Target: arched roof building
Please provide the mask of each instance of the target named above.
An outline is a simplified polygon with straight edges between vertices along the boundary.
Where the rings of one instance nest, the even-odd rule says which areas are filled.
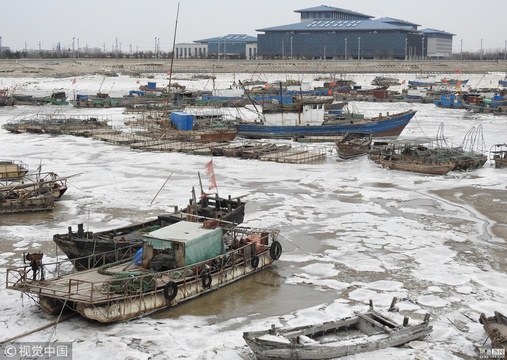
[[[383,18],[375,19],[371,16],[343,9],[323,5],[294,11],[300,13],[301,21],[297,23],[261,29],[256,30],[264,33],[257,36],[257,52],[259,57],[265,58],[308,59],[320,58],[331,59],[400,59],[446,58],[452,54],[452,34],[436,30],[418,30],[419,24],[392,18]]]

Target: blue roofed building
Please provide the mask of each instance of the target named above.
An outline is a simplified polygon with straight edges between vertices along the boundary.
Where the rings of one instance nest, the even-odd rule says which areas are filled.
[[[255,59],[257,56],[257,38],[255,37],[244,34],[228,34],[228,35],[199,40],[195,41],[191,44],[177,44],[175,47],[175,58],[198,58],[245,59]]]
[[[264,33],[257,36],[257,49],[258,57],[266,59],[394,59],[401,60],[435,58],[444,58],[450,56],[452,52],[452,39],[454,35],[446,32],[431,29],[425,30],[418,30],[419,24],[392,18],[382,18],[376,19],[372,16],[338,8],[323,5],[315,7],[294,11],[300,14],[300,22],[292,24],[260,29],[256,31]]]

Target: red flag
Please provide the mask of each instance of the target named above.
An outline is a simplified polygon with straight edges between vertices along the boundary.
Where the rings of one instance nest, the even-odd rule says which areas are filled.
[[[328,90],[328,95],[332,95],[333,94],[333,90],[334,89],[330,88]]]
[[[335,85],[337,84],[336,81],[332,81],[329,85],[331,87],[337,86]]]
[[[75,77],[72,81],[72,85],[74,85],[76,83],[76,79]]]
[[[216,181],[214,172],[213,167],[212,160],[210,160],[206,165],[205,167],[207,176],[210,176],[210,185],[208,189],[210,190],[217,187],[216,185]]]
[[[167,75],[171,75],[171,71],[169,69],[167,72]]]
[[[460,69],[456,69],[455,72],[457,73],[461,73],[461,70]]]
[[[459,79],[456,84],[456,87],[461,87],[461,82]]]
[[[403,80],[401,84],[405,84],[406,82],[406,80]]]
[[[266,89],[269,89],[271,87],[269,83],[266,83],[265,86]]]

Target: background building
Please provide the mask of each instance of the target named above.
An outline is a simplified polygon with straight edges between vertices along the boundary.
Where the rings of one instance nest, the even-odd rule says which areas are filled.
[[[229,35],[200,40],[198,40],[191,44],[177,44],[175,47],[175,58],[211,58],[244,59],[255,59],[257,55],[257,41],[256,37],[250,36],[243,34],[229,34]]]
[[[295,11],[301,14],[301,21],[297,23],[256,30],[264,33],[257,36],[258,56],[262,58],[305,59],[397,59],[401,60],[410,59],[443,58],[450,56],[452,52],[452,40],[453,34],[432,29],[424,30],[417,30],[420,25],[398,19],[388,18],[375,19],[371,16],[347,10],[324,5]]]
[[[198,43],[182,43],[175,45],[175,55],[174,53],[176,59],[185,59],[189,58],[198,59],[207,58],[208,54],[207,45]]]

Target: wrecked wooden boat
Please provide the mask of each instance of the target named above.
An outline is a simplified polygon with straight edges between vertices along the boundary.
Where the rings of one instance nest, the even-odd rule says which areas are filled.
[[[429,313],[425,316],[423,322],[416,324],[409,324],[409,317],[404,317],[403,324],[399,324],[386,315],[379,312],[370,307],[369,311],[362,313],[358,313],[353,317],[340,320],[327,322],[316,325],[309,325],[290,328],[277,328],[273,326],[267,330],[247,332],[242,333],[244,340],[252,350],[258,360],[296,359],[301,360],[310,359],[314,360],[329,359],[402,345],[414,340],[425,338],[432,331],[432,327],[429,323]]]
[[[211,219],[202,223],[183,221],[143,234],[143,247],[136,255],[125,260],[78,272],[72,266],[72,261],[67,261],[39,265],[35,268],[28,264],[7,270],[6,288],[19,291],[37,299],[43,310],[51,314],[59,314],[65,309],[76,312],[86,318],[104,323],[124,321],[143,316],[152,312],[172,306],[218,289],[271,266],[281,256],[282,248],[277,239],[279,230],[230,226]],[[44,277],[46,273],[54,274],[52,278]]]
[[[367,154],[371,148],[372,142],[372,134],[368,133],[353,132],[349,132],[340,139],[335,142],[337,149],[337,153],[340,158],[345,159],[350,159],[358,157]]]
[[[230,196],[224,199],[216,194],[203,194],[198,201],[194,195],[187,206],[181,209],[175,208],[173,212],[159,215],[155,218],[139,223],[99,232],[84,231],[84,224],[78,224],[76,231],[69,227],[67,233],[53,235],[53,240],[69,259],[82,259],[76,262],[77,270],[83,270],[119,260],[141,247],[143,236],[147,233],[184,220],[202,222],[208,219],[215,219],[235,224],[243,223],[245,212],[245,202],[239,197],[234,198]],[[89,262],[88,256],[93,256],[99,254],[103,256],[97,256],[95,261]]]
[[[501,355],[505,358],[507,351],[507,317],[499,312],[495,311],[494,316],[488,317],[483,313],[481,313],[479,320],[491,341],[494,350],[499,350],[499,353],[495,355]]]

